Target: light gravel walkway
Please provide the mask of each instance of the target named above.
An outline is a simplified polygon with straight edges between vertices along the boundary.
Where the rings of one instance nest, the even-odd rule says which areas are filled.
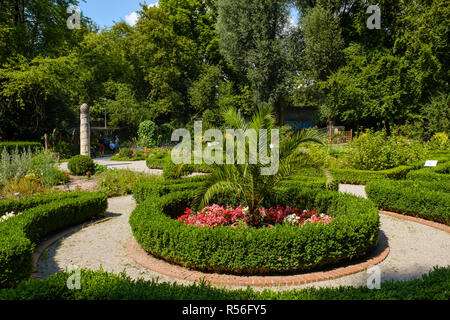
[[[132,234],[128,221],[130,215],[135,206],[134,200],[129,196],[110,199],[108,213],[113,219],[107,222],[89,227],[73,234],[50,247],[39,262],[38,271],[42,277],[46,277],[71,265],[97,270],[102,267],[105,271],[117,273],[125,271],[127,275],[134,279],[141,278],[148,280],[155,279],[165,282],[175,282],[181,284],[190,284],[190,282],[174,280],[162,275],[157,274],[140,266],[126,255],[126,245]],[[385,216],[381,216],[381,231],[388,237],[390,246],[390,253],[386,260],[379,264],[382,281],[393,279],[398,280],[404,280],[418,278],[423,274],[432,270],[434,266],[450,266],[450,234],[416,223]],[[360,273],[335,280],[327,281],[301,286],[301,288],[310,286],[319,287],[354,286],[366,285],[369,275],[366,271]],[[354,187],[355,191],[361,193],[361,188]],[[278,288],[284,290],[293,288]]]
[[[111,156],[107,157],[93,159],[96,164],[102,165],[107,167],[110,169],[127,169],[139,172],[144,172],[149,174],[162,175],[162,170],[153,169],[149,169],[146,165],[146,161],[111,161]],[[60,170],[68,170],[67,166],[67,162],[60,164]]]

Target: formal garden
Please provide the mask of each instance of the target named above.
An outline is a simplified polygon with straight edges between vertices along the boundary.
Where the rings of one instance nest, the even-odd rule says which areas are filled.
[[[36,34],[31,19],[13,20],[19,14],[10,4],[0,5],[0,300],[450,300],[450,157],[447,54],[449,9],[447,1],[381,2],[381,12],[391,11],[379,30],[366,29],[366,6],[363,1],[246,1],[244,5],[237,0],[195,1],[160,0],[157,6],[142,5],[136,25],[120,22],[101,30],[90,18],[82,16],[80,29],[69,30],[50,24]],[[65,5],[78,5],[78,1],[41,1],[39,11],[27,3],[23,4],[28,14],[51,19],[53,10],[63,10]],[[314,115],[314,119],[298,120],[314,126],[300,129],[289,124],[292,114]],[[17,21],[9,32],[1,19]],[[349,129],[338,140],[332,138],[341,128]],[[294,9],[299,12],[298,25],[291,16]],[[241,141],[235,132],[248,134]],[[402,28],[404,35],[388,31]],[[188,157],[176,162],[180,152]]]

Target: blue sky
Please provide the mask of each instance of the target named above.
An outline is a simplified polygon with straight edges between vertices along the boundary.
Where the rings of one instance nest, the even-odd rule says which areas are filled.
[[[126,21],[132,22],[136,16],[131,14],[141,9],[139,3],[148,4],[148,5],[157,3],[157,0],[86,0],[86,2],[80,1],[80,7],[84,16],[86,16],[90,18],[101,27],[111,27],[115,22]]]
[[[138,3],[148,4],[146,5],[156,4],[159,0],[86,0],[86,2],[80,0],[80,7],[84,16],[91,18],[100,28],[113,26],[114,22],[125,21],[132,25],[134,24],[137,19],[136,11],[140,10],[141,6]],[[296,13],[293,12],[294,21],[296,21]]]

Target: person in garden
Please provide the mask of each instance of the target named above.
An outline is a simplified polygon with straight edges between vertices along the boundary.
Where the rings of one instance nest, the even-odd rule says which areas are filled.
[[[116,134],[115,139],[115,151],[118,152],[119,152],[119,143],[120,141],[118,136]]]
[[[101,156],[102,157],[104,156],[105,148],[105,139],[101,136],[98,142]]]

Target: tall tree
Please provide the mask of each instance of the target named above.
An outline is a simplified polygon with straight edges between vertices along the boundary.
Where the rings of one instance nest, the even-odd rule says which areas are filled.
[[[221,42],[220,48],[226,59],[235,68],[246,75],[252,84],[255,94],[256,105],[260,106],[267,103],[275,105],[279,114],[281,114],[282,98],[288,76],[292,66],[289,62],[289,51],[286,45],[290,35],[289,28],[289,1],[283,0],[251,0],[247,1],[233,0],[218,0],[217,4],[219,13],[217,25],[217,29]]]

